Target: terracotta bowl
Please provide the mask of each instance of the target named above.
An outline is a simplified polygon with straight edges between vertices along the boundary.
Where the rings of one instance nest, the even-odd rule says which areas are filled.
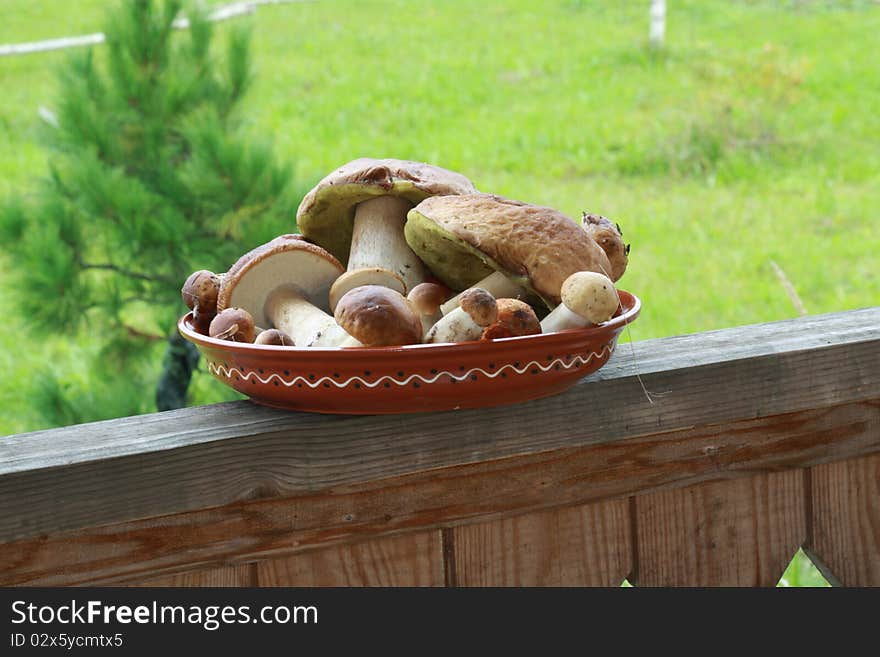
[[[513,403],[557,394],[606,364],[625,325],[635,320],[640,311],[641,301],[629,292],[620,291],[622,306],[616,316],[601,326],[514,338],[452,344],[364,348],[301,348],[258,345],[217,340],[196,332],[189,313],[180,319],[178,327],[183,337],[197,345],[214,377],[260,404],[291,410],[346,414],[389,414],[485,407]]]

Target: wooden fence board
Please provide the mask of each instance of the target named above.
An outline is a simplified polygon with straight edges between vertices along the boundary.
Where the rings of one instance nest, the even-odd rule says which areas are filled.
[[[644,437],[574,449],[567,449],[432,470],[357,486],[342,486],[320,495],[255,501],[0,544],[0,564],[10,564],[0,572],[0,583],[60,584],[103,583],[155,573],[281,556],[332,544],[351,542],[385,535],[501,518],[548,508],[579,505],[664,488],[801,467],[843,457],[880,452],[880,441],[873,428],[880,419],[880,402],[856,404]]]
[[[462,586],[619,586],[632,567],[629,507],[628,499],[619,499],[604,502],[536,513],[458,527],[453,530],[456,576],[456,584]]]
[[[265,560],[257,564],[257,581],[259,586],[440,586],[444,585],[443,558],[440,531],[434,530],[315,550],[290,557]]]
[[[793,556],[806,538],[806,521],[803,473],[791,470],[729,481],[708,483],[675,490],[656,492],[636,498],[636,522],[639,559],[634,584],[646,586],[775,586]]]
[[[255,582],[255,566],[251,564],[242,564],[240,565],[210,568],[151,578],[130,583],[129,585],[144,587],[242,587],[253,586]]]
[[[246,581],[324,583],[513,584],[615,583],[630,570],[640,584],[774,583],[799,545],[806,544],[845,583],[877,583],[880,430],[880,308],[644,342],[620,347],[609,364],[565,394],[510,407],[395,417],[346,417],[282,412],[241,402],[162,413],[0,439],[0,584],[233,583]],[[620,500],[636,496],[626,525]],[[653,405],[644,398],[636,373],[655,394]]]
[[[805,550],[829,582],[850,586],[880,586],[880,455],[868,457],[820,465],[811,469],[811,523],[812,535]],[[877,429],[880,434],[880,424]]]
[[[636,437],[880,399],[880,308],[679,337],[636,343],[634,360],[628,345],[621,345],[607,365],[568,392],[542,400],[500,408],[394,417],[342,417],[278,411],[240,402],[154,414],[0,439],[0,541],[191,511],[255,499],[308,495],[393,477],[547,451],[627,441]],[[638,371],[649,389],[661,394],[649,405],[635,376]],[[571,421],[589,411],[589,421]]]

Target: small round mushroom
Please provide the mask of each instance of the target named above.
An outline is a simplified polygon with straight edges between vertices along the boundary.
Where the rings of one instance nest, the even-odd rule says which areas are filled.
[[[348,290],[365,285],[383,285],[404,294],[425,280],[424,265],[405,241],[404,228],[408,212],[414,204],[429,196],[475,192],[472,182],[462,175],[427,163],[393,159],[360,158],[344,165],[324,178],[304,198],[297,211],[297,222],[304,235],[325,248],[347,265],[347,271],[336,283],[331,294],[331,311]]]
[[[207,270],[198,270],[190,275],[186,280],[181,290],[181,296],[183,301],[192,312],[193,322],[201,332],[206,332],[211,321],[217,313],[217,300],[220,287],[220,277]]]
[[[628,262],[628,257],[630,250],[630,245],[623,242],[622,237],[622,232],[619,225],[612,222],[606,217],[595,214],[590,214],[584,211],[582,218],[582,224],[585,231],[596,241],[606,254],[611,266],[610,271],[605,273],[614,281],[619,280],[625,272]]]
[[[482,288],[471,288],[461,295],[460,305],[437,321],[424,338],[426,343],[451,343],[477,340],[481,338],[484,328],[493,323],[497,317],[497,305],[494,296]]]
[[[218,309],[236,306],[248,309],[259,326],[278,329],[288,334],[298,347],[325,346],[339,346],[343,343],[350,343],[350,337],[325,310],[330,286],[343,271],[341,264],[329,252],[297,235],[282,235],[242,256],[224,276],[218,300]]]
[[[291,347],[296,345],[293,340],[287,333],[275,328],[262,331],[259,333],[254,341],[254,344],[278,346],[286,346]]]
[[[563,284],[561,292],[562,303],[546,316],[541,323],[543,332],[548,333],[571,328],[581,328],[594,324],[600,324],[610,319],[619,308],[619,298],[612,281],[605,275],[589,271],[575,273],[568,277]]]
[[[253,343],[255,338],[255,327],[252,315],[242,308],[233,307],[224,309],[214,317],[209,326],[209,336],[218,339],[246,343]]]
[[[530,305],[518,299],[503,298],[497,300],[497,319],[484,330],[481,337],[486,340],[537,334],[542,332],[541,326],[533,309]]]
[[[441,307],[451,294],[451,290],[444,285],[432,282],[424,282],[414,287],[406,297],[413,305],[420,316],[423,328],[423,337],[430,329],[442,316]]]
[[[339,301],[334,314],[337,323],[349,334],[364,346],[390,346],[420,343],[422,336],[422,325],[418,314],[412,304],[400,293],[380,285],[368,285],[355,288],[347,292]]]

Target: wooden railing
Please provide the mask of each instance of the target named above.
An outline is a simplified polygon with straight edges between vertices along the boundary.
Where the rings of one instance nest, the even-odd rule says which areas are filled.
[[[774,585],[801,545],[833,583],[880,586],[880,307],[861,310],[623,345],[605,367],[564,394],[534,402],[474,411],[376,417],[342,417],[283,412],[236,402],[0,438],[0,584],[293,585],[618,585],[625,578],[640,585]],[[653,397],[649,403],[636,374]]]

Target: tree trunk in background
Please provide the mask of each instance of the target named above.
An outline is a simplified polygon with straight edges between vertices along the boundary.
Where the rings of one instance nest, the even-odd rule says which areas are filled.
[[[659,48],[663,46],[665,35],[666,13],[666,0],[652,0],[650,11],[650,34],[649,32],[650,43],[652,47]]]
[[[194,371],[198,363],[200,355],[196,347],[191,343],[187,341],[176,331],[169,338],[169,343],[163,359],[163,369],[156,390],[156,402],[157,410],[162,411],[186,407],[187,391]]]

